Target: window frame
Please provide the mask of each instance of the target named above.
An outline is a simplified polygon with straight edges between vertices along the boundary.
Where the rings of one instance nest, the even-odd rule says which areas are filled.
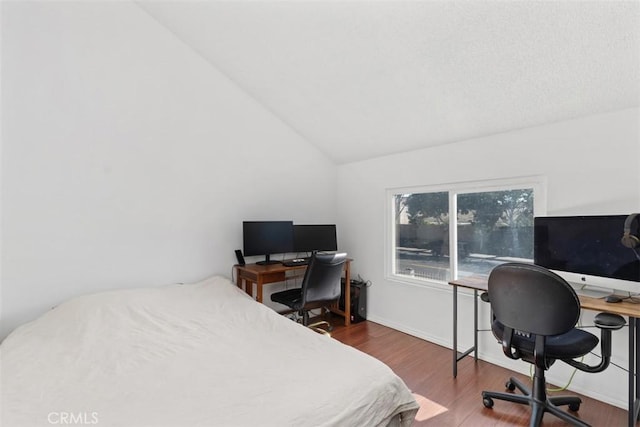
[[[480,192],[503,191],[526,188],[532,188],[534,193],[533,212],[534,217],[546,215],[547,209],[547,181],[545,176],[525,176],[509,178],[460,182],[390,188],[386,189],[385,203],[387,207],[385,218],[385,248],[384,252],[385,280],[420,286],[447,285],[446,281],[431,279],[412,278],[405,275],[399,275],[395,273],[396,265],[396,246],[395,195],[403,194],[447,192],[449,204],[449,242],[457,242],[457,195],[462,194]],[[457,244],[452,244],[449,249],[449,267],[452,280],[458,278],[458,263]],[[455,215],[450,214],[455,211]]]

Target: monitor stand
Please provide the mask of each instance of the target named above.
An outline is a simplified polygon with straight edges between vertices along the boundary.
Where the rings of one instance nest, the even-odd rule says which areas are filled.
[[[282,263],[280,261],[272,260],[270,258],[270,254],[266,254],[265,256],[265,260],[263,261],[256,262],[257,265],[271,265],[278,264]]]
[[[614,291],[610,289],[581,284],[571,283],[571,284],[575,291],[577,295],[581,296],[585,296],[595,298],[604,298],[614,293]]]

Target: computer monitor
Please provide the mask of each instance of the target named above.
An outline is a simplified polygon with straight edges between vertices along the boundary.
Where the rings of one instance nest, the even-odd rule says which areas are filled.
[[[595,216],[534,217],[534,263],[554,271],[570,283],[635,293],[640,292],[640,255],[633,249],[625,247],[621,242],[627,215],[605,215]]]
[[[294,225],[294,252],[336,251],[337,251],[337,240],[336,225]]]
[[[279,261],[271,261],[270,256],[274,254],[293,252],[293,221],[243,221],[243,248],[245,256],[265,255],[265,260],[256,263],[262,265],[279,263]]]

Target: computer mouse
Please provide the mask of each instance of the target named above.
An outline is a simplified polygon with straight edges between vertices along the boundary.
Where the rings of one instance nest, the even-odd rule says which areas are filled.
[[[618,303],[622,301],[623,300],[619,297],[615,295],[609,295],[605,297],[605,301],[608,303]]]

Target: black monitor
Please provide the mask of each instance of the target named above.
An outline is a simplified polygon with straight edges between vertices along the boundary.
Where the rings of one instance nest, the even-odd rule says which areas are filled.
[[[294,252],[336,251],[337,251],[337,240],[336,225],[294,225]]]
[[[264,255],[266,260],[256,263],[262,265],[279,263],[276,261],[272,261],[269,255],[293,252],[293,221],[243,221],[243,241],[244,255],[249,256]]]
[[[640,292],[640,255],[633,249],[625,247],[621,242],[627,215],[604,215],[602,216],[582,216],[538,217],[534,218],[534,263],[554,271],[570,282],[575,283],[631,292]]]

